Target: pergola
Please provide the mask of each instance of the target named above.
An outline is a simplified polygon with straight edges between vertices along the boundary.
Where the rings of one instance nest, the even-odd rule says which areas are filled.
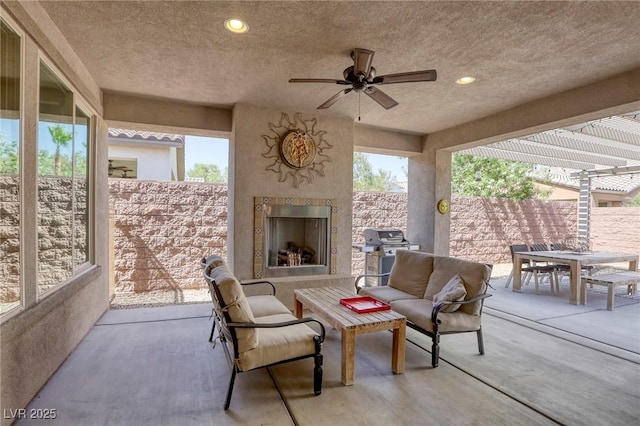
[[[592,184],[591,178],[640,173],[640,111],[626,113],[565,127],[555,129],[472,148],[466,149],[459,152],[478,156],[508,160],[562,168],[570,171],[570,177],[579,180],[578,235],[581,240],[586,242],[589,238],[590,195]]]

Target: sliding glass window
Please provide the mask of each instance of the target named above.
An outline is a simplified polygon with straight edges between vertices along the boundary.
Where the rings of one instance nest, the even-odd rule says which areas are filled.
[[[42,294],[71,278],[78,267],[89,260],[88,231],[88,164],[90,140],[90,117],[74,104],[74,94],[64,83],[42,60],[40,66],[38,143],[38,295]]]
[[[20,306],[22,298],[20,275],[20,169],[21,121],[21,38],[9,25],[5,20],[0,19],[0,315]]]

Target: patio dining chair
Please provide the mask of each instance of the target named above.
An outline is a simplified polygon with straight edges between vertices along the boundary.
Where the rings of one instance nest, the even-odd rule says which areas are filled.
[[[565,264],[556,263],[556,281],[557,287],[559,290],[559,285],[563,277],[569,277],[570,273],[570,269],[569,265]],[[592,265],[581,265],[581,270],[591,277],[594,266]],[[551,250],[567,250],[567,247],[562,243],[551,243]],[[590,285],[593,287],[593,284]]]
[[[557,273],[558,269],[557,270],[558,265],[554,263],[548,262],[543,262],[542,264],[538,262],[532,262],[531,267],[537,268],[537,272],[538,273],[534,272],[534,279],[537,278],[537,273],[546,274],[548,275],[551,292],[555,291],[559,292],[559,286]],[[535,243],[530,245],[530,251],[550,251],[549,246],[545,243]],[[536,294],[540,294],[539,291],[539,282],[535,281],[536,290]]]
[[[554,282],[555,282],[554,277],[555,268],[551,265],[544,265],[536,264],[536,262],[525,260],[522,265],[522,278],[525,285],[528,285],[533,276],[536,290],[536,294],[540,294],[539,286],[540,284],[539,274],[547,275],[550,283],[551,291],[555,291]],[[515,244],[510,246],[510,248],[512,263],[514,262],[514,254],[518,252],[525,252],[532,251],[530,246],[523,244]],[[508,288],[513,277],[513,269],[504,287]],[[540,251],[541,247],[535,246]]]

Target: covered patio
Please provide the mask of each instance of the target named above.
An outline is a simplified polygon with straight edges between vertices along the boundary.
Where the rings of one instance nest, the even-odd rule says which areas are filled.
[[[353,151],[409,156],[407,237],[427,251],[448,255],[451,217],[436,210],[437,201],[450,199],[451,152],[455,152],[640,110],[640,60],[637,55],[640,10],[634,2],[339,2],[293,2],[3,1],[0,6],[3,41],[1,118],[15,130],[8,142],[15,167],[3,177],[8,182],[3,203],[2,255],[13,260],[0,266],[12,282],[12,309],[0,317],[2,405],[2,426],[11,424],[25,406],[59,424],[414,424],[419,423],[498,424],[630,424],[639,417],[638,350],[628,349],[625,336],[606,331],[629,328],[629,342],[637,337],[637,301],[618,302],[614,312],[606,312],[597,294],[584,307],[561,302],[553,313],[536,306],[548,297],[501,291],[498,279],[485,316],[487,356],[479,357],[464,335],[443,338],[441,367],[431,370],[422,337],[410,334],[405,374],[394,376],[388,370],[388,336],[380,332],[358,341],[355,387],[341,387],[336,362],[340,340],[331,330],[325,348],[325,383],[323,395],[312,398],[308,364],[240,375],[231,411],[223,414],[221,402],[228,375],[222,352],[208,348],[209,303],[158,308],[110,310],[108,127],[229,138],[228,262],[240,280],[260,275],[260,246],[254,210],[273,199],[331,206],[333,236],[328,273],[299,279],[295,286],[350,285],[353,202]],[[328,109],[316,109],[343,86],[289,85],[289,78],[336,78],[355,61],[349,56],[355,48],[375,51],[375,68],[364,66],[367,77],[437,68],[438,80],[383,87],[400,104],[391,110],[368,92],[361,99],[353,93]],[[72,174],[63,176],[51,150],[51,173],[40,172],[46,124],[70,127]],[[312,164],[284,164],[280,146],[294,130],[312,138],[319,153]],[[54,185],[50,200],[60,202],[63,220],[53,220],[41,185],[50,178],[70,184],[71,191]],[[249,21],[247,34],[230,34],[222,24],[232,18]],[[43,239],[45,229],[69,220],[70,228]],[[187,253],[190,248],[176,235],[172,249]],[[63,261],[51,250],[54,242],[71,255]],[[454,81],[472,74],[478,82],[464,87]],[[207,239],[207,223],[193,225]],[[41,419],[18,419],[18,424],[41,423]],[[145,195],[172,200],[170,192]],[[71,184],[77,170],[85,181]],[[589,315],[596,325],[581,323]]]
[[[391,334],[386,332],[358,336],[356,346],[356,380],[354,386],[344,387],[340,379],[340,332],[329,329],[324,345],[324,382],[322,395],[312,396],[312,360],[304,360],[275,368],[244,373],[238,376],[230,410],[222,410],[230,371],[220,346],[213,349],[207,341],[210,324],[210,303],[112,310],[103,315],[80,345],[27,407],[34,410],[56,408],[57,419],[47,424],[225,425],[284,424],[314,425],[367,424],[503,424],[507,425],[585,424],[629,425],[640,417],[640,332],[640,300],[618,296],[616,311],[605,311],[605,294],[592,292],[585,307],[566,303],[568,288],[562,285],[561,292],[536,295],[531,287],[518,294],[504,288],[505,275],[492,278],[492,296],[486,301],[483,319],[486,355],[478,356],[473,335],[454,335],[442,337],[440,366],[434,370],[429,363],[430,339],[411,330],[407,331],[406,373],[394,376],[389,369]],[[38,424],[37,420],[24,420],[16,424]]]

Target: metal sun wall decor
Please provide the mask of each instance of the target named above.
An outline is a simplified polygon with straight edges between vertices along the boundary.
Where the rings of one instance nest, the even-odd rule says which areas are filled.
[[[324,139],[327,132],[323,130],[316,130],[317,119],[303,120],[300,113],[295,113],[292,121],[286,113],[282,113],[279,123],[268,123],[273,135],[262,135],[269,150],[261,155],[266,158],[274,161],[265,168],[278,174],[278,181],[285,182],[290,176],[296,189],[304,181],[312,183],[315,175],[324,176],[324,163],[333,161],[325,152],[334,146]]]

